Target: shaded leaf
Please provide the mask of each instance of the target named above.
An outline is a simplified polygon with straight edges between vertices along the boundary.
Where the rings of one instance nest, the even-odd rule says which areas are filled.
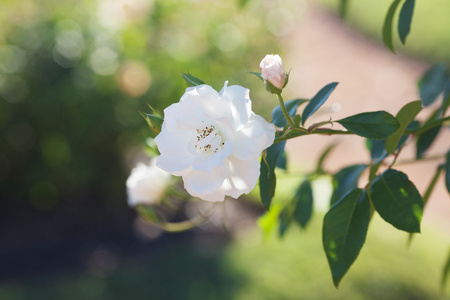
[[[288,123],[281,109],[280,104],[273,109],[272,114],[272,121],[275,125],[276,126],[282,128],[288,124]],[[296,113],[297,109],[298,106],[307,101],[308,100],[302,99],[295,99],[285,102],[285,106],[286,110],[290,116],[294,117]]]
[[[294,218],[303,229],[306,226],[310,219],[312,215],[313,209],[313,195],[310,181],[308,179],[301,183],[301,184],[297,190],[293,200],[295,203]]]
[[[383,28],[382,35],[384,43],[394,54],[396,52],[395,51],[392,39],[392,26],[393,20],[396,10],[398,6],[402,0],[396,0],[394,1],[393,1],[386,15]]]
[[[205,84],[202,80],[188,73],[189,74],[182,72],[183,79],[184,79],[186,84],[188,87],[197,86],[203,84]]]
[[[287,155],[286,151],[283,151],[281,155],[277,161],[276,166],[277,167],[284,170],[287,170]]]
[[[371,198],[376,210],[383,219],[398,229],[411,233],[416,232],[420,232],[420,224],[423,213],[423,199],[412,182],[408,178],[406,174],[396,170],[388,169],[380,175],[376,177],[371,186]]]
[[[439,116],[443,117],[444,116],[445,116],[447,110],[450,105],[450,76],[447,80],[446,87],[445,86],[443,101],[441,107],[439,111]]]
[[[441,64],[436,64],[430,67],[420,80],[418,86],[419,84],[419,91],[421,99],[423,106],[428,106],[432,104],[444,90],[446,85],[448,75],[447,74],[447,66],[443,63],[439,63]]]
[[[400,127],[392,134],[386,139],[385,147],[388,153],[393,154],[395,151],[400,140],[409,124],[413,121],[416,115],[420,112],[422,108],[420,99],[419,101],[415,101],[407,104],[400,110],[396,116],[396,118],[399,123]]]
[[[370,202],[365,190],[359,189],[354,189],[343,197],[334,205],[330,209],[324,217],[323,230],[323,244],[332,274],[334,284],[337,288],[341,280],[356,259],[365,241],[370,219]]]
[[[423,156],[423,155],[429,148],[435,140],[440,131],[442,124],[439,125],[431,128],[418,134],[417,138],[416,147],[416,157],[417,159]],[[424,126],[436,120],[439,112],[439,110],[436,110],[425,123]]]
[[[328,99],[329,95],[333,92],[336,87],[338,83],[334,82],[327,85],[320,90],[310,101],[303,111],[302,116],[302,126],[308,118],[322,106],[324,102]]]
[[[322,173],[323,171],[323,163],[326,158],[331,151],[336,145],[337,144],[333,144],[329,146],[324,150],[324,151],[320,157],[317,165],[316,172],[318,173]]]
[[[291,210],[289,205],[282,210],[279,216],[279,236],[282,238],[286,232],[291,222],[292,218],[292,210]]]
[[[401,9],[399,17],[398,28],[398,32],[401,40],[404,45],[406,41],[406,38],[410,32],[411,23],[415,4],[415,0],[406,0]]]
[[[374,139],[382,139],[386,138],[398,129],[400,125],[394,116],[384,111],[377,111],[375,112],[371,112],[363,113],[355,115],[336,121],[346,128],[348,130],[356,134],[367,138]]]
[[[367,140],[366,141],[366,145],[369,149],[370,150],[371,158],[372,161],[377,160],[381,160],[387,157],[388,155],[385,146],[386,141],[384,140],[373,140],[369,139]]]
[[[354,165],[346,167],[342,169],[337,173],[333,177],[333,181],[334,189],[331,197],[330,204],[331,206],[335,203],[343,196],[349,192],[357,187],[358,180],[362,173],[367,167],[365,164],[357,164],[359,165]]]
[[[259,181],[260,191],[261,200],[268,211],[271,203],[275,193],[276,182],[275,169],[277,162],[282,154],[286,142],[282,142],[271,145],[266,151],[266,153],[261,160],[261,164]]]

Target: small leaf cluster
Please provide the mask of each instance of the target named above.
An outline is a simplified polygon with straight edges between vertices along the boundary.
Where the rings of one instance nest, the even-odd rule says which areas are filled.
[[[426,72],[419,83],[419,89],[422,99],[405,104],[395,116],[383,111],[365,112],[334,121],[327,120],[305,127],[306,120],[322,106],[336,87],[338,83],[330,83],[320,90],[311,100],[300,98],[281,103],[272,111],[272,121],[279,128],[274,144],[266,150],[261,160],[260,193],[262,203],[269,210],[275,194],[276,184],[276,167],[286,169],[285,142],[289,139],[311,134],[354,134],[364,138],[371,158],[369,162],[344,167],[334,174],[329,174],[324,167],[324,161],[335,145],[328,147],[320,157],[315,171],[302,177],[296,190],[281,209],[277,208],[279,236],[284,236],[293,221],[305,229],[313,213],[313,203],[312,182],[323,175],[332,176],[333,190],[330,201],[330,207],[324,218],[322,235],[323,245],[330,267],[334,284],[337,288],[340,282],[358,256],[365,242],[369,223],[375,212],[394,227],[411,235],[420,232],[424,207],[440,175],[444,170],[447,189],[450,193],[450,148],[438,158],[444,161],[438,168],[427,190],[422,196],[406,174],[394,168],[398,157],[406,144],[415,143],[416,149],[416,161],[426,159],[426,153],[449,118],[445,116],[449,103],[449,70],[443,65],[435,65]],[[443,94],[441,105],[425,121],[421,122],[415,119],[421,110],[434,102]],[[324,126],[339,122],[346,130],[335,130]],[[303,104],[307,104],[301,114],[297,113]],[[293,121],[294,127],[290,126],[289,117]],[[283,104],[287,115],[283,115]],[[358,185],[365,179],[364,186]],[[447,266],[445,276],[449,270]]]

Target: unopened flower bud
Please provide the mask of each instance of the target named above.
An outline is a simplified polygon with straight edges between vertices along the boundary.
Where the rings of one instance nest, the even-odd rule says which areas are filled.
[[[277,92],[281,92],[281,91],[287,83],[288,77],[282,66],[282,58],[278,55],[266,55],[264,59],[261,61],[260,65],[261,75],[267,88],[268,83],[278,90]],[[268,89],[272,92],[274,92],[269,85]]]

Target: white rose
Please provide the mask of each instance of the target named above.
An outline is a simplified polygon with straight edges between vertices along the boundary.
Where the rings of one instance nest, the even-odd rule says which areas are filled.
[[[282,63],[282,58],[278,55],[266,55],[260,64],[261,75],[265,82],[267,81],[271,83],[275,88],[282,90],[286,83],[287,77],[286,73],[283,68]]]
[[[156,161],[152,160],[149,166],[141,163],[135,168],[132,171],[126,182],[128,199],[128,205],[133,206],[140,204],[158,204],[165,194],[166,190],[170,183],[170,177],[172,176],[155,165]]]
[[[226,194],[236,198],[245,193],[249,193],[255,186],[260,173],[259,157],[263,151],[273,143],[275,135],[275,126],[252,112],[248,89],[238,86],[228,86],[226,81],[224,87],[219,93],[210,86],[204,85],[188,88],[178,103],[173,104],[164,110],[164,120],[161,133],[154,139],[161,154],[157,159],[157,165],[164,170],[174,175],[182,176],[186,190],[193,196],[210,201],[223,201]]]

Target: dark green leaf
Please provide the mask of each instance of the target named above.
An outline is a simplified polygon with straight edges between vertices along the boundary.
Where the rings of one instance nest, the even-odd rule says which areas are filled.
[[[316,172],[318,173],[322,173],[323,171],[323,163],[326,158],[331,151],[336,145],[337,144],[333,144],[328,147],[327,147],[320,157],[320,158],[317,165]]]
[[[357,164],[359,165],[354,165],[344,168],[337,173],[333,177],[333,181],[334,189],[330,201],[330,205],[334,205],[340,198],[352,190],[356,188],[359,178],[364,170],[365,170],[367,166],[363,164]]]
[[[276,167],[281,168],[279,169],[287,170],[287,155],[286,151],[283,151],[276,164]]]
[[[374,139],[382,139],[386,138],[394,132],[399,128],[399,124],[395,117],[384,111],[378,111],[372,112],[363,113],[351,116],[337,121],[348,130],[356,134],[367,138]]]
[[[185,81],[188,87],[197,86],[205,83],[200,79],[188,73],[189,74],[187,74],[183,72],[182,74],[183,78]]]
[[[441,129],[442,125],[438,125],[420,133],[417,137],[416,148],[416,157],[417,159],[422,157],[423,155],[429,148],[432,144],[436,138]],[[424,126],[436,120],[439,112],[439,110],[436,110],[425,123]]]
[[[341,280],[356,259],[365,241],[370,219],[370,202],[365,190],[359,189],[355,189],[347,194],[334,205],[331,208],[325,216],[323,226],[323,245],[325,250],[332,274],[334,284],[337,288]]]
[[[387,157],[389,155],[388,154],[385,147],[385,140],[373,140],[369,139],[367,140],[366,141],[366,145],[369,149],[371,154],[371,160],[373,161],[377,160],[381,160]]]
[[[400,127],[392,134],[387,138],[385,146],[388,153],[393,154],[395,151],[400,140],[409,124],[413,121],[416,115],[420,112],[422,108],[420,99],[419,101],[415,101],[407,104],[398,112],[396,118],[399,123]]]
[[[312,215],[313,209],[313,195],[311,185],[309,180],[304,180],[297,190],[293,200],[295,203],[294,217],[297,222],[304,228],[306,226]]]
[[[275,168],[278,160],[284,150],[285,144],[287,142],[279,142],[281,143],[276,143],[271,146],[266,150],[266,154],[262,156],[261,162],[260,175],[259,180],[260,192],[261,200],[268,211],[273,197],[274,197],[276,184]]]
[[[448,254],[447,260],[444,266],[442,275],[441,286],[442,290],[445,287],[449,272],[450,272],[450,250]]]
[[[371,165],[369,175],[369,181],[371,184],[376,177],[378,171],[383,161],[383,159],[378,159],[376,162]]]
[[[446,162],[444,166],[445,172],[445,181],[447,190],[450,194],[450,151],[448,151],[446,157]]]
[[[288,124],[286,119],[281,109],[280,104],[273,109],[272,114],[272,121],[275,125],[276,126],[282,128]],[[302,99],[295,99],[285,102],[285,106],[286,110],[290,116],[294,117],[296,113],[297,109],[298,106],[307,101],[308,100]]]
[[[397,228],[411,233],[416,232],[420,232],[420,224],[423,212],[423,199],[412,182],[408,178],[406,174],[392,169],[388,169],[376,178],[373,182],[371,188],[371,199],[378,213],[383,219]]]
[[[444,90],[447,80],[447,66],[443,63],[442,63],[431,66],[424,75],[419,82],[419,91],[421,99],[423,106],[428,106],[432,104]]]
[[[395,51],[392,39],[392,26],[393,20],[396,10],[398,6],[402,0],[397,0],[393,1],[386,15],[382,33],[384,44],[394,53],[396,52]]]
[[[406,41],[406,38],[410,32],[410,28],[414,9],[415,1],[416,0],[406,0],[401,9],[399,19],[398,28],[398,32],[401,40],[404,45]]]
[[[279,236],[282,237],[283,237],[287,230],[291,222],[292,218],[292,211],[289,205],[283,209],[279,216]]]
[[[338,83],[334,82],[329,84],[324,87],[313,97],[305,108],[302,115],[302,125],[304,124],[307,118],[308,118],[322,106],[324,102],[325,102],[336,87]]]

